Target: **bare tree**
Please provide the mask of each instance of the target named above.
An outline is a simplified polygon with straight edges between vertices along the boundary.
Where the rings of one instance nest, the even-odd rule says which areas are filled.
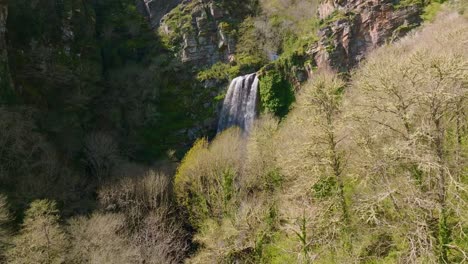
[[[113,167],[117,162],[119,158],[119,152],[117,144],[111,136],[102,132],[98,132],[91,134],[86,138],[84,148],[85,160],[91,174],[100,182],[110,176],[110,173]]]
[[[373,198],[360,201],[360,211],[368,221],[379,225],[383,224],[395,230],[407,230],[405,235],[409,246],[405,261],[415,262],[419,261],[449,263],[451,253],[458,260],[466,258],[466,252],[462,250],[454,243],[454,228],[465,217],[462,211],[466,209],[466,184],[457,176],[467,157],[461,156],[462,140],[466,133],[463,128],[466,124],[466,107],[461,106],[466,99],[468,74],[467,63],[468,50],[460,44],[466,37],[466,22],[455,15],[448,15],[438,23],[427,27],[415,36],[380,50],[373,54],[357,73],[354,79],[354,87],[349,95],[350,100],[347,105],[360,125],[359,133],[362,137],[357,140],[363,150],[359,163],[370,177],[366,184],[373,183],[374,189]],[[398,220],[385,218],[385,214],[372,214],[377,210],[391,211],[383,207],[386,200],[391,203]],[[458,235],[466,236],[463,230],[459,230]],[[451,27],[447,32],[444,27]]]

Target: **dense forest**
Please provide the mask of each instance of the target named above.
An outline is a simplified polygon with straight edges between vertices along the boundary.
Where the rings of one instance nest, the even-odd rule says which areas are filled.
[[[115,0],[0,0],[0,262],[21,264],[90,263],[101,264],[240,263],[468,263],[468,1],[457,0]]]

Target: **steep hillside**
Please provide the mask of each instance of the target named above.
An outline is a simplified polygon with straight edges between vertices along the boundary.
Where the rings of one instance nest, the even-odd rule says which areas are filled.
[[[368,263],[462,263],[467,260],[466,170],[467,146],[467,34],[466,1],[374,0],[256,0],[240,1],[218,0],[56,0],[0,0],[0,263]]]
[[[195,241],[202,245],[186,263],[461,263],[466,260],[467,196],[466,158],[467,148],[467,69],[468,51],[464,42],[467,38],[468,20],[455,13],[448,13],[407,37],[372,52],[354,73],[345,80],[333,72],[317,71],[311,80],[301,89],[291,112],[281,121],[270,116],[263,116],[247,139],[236,129],[227,130],[210,142],[199,140],[182,161],[175,178],[175,193],[177,201],[188,211],[190,223],[196,228]]]

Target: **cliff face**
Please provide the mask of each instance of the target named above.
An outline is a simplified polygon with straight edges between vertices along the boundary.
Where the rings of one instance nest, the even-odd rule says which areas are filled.
[[[150,24],[153,29],[159,26],[161,18],[168,13],[175,7],[183,0],[137,0],[137,7],[141,14],[143,14],[149,20]]]
[[[319,41],[310,44],[305,60],[310,61],[318,68],[326,68],[342,72],[346,72],[357,65],[369,52],[386,42],[394,40],[402,36],[411,29],[419,25],[421,21],[420,17],[423,7],[417,4],[401,5],[392,0],[373,0],[369,1],[359,0],[327,0],[319,4],[318,15],[321,24],[318,33]],[[208,68],[218,62],[233,62],[236,49],[236,25],[232,26],[229,22],[243,19],[238,14],[234,15],[230,10],[217,1],[205,0],[194,1],[184,0],[161,19],[160,32],[181,62],[187,65],[193,65],[195,69]],[[299,81],[305,79],[298,76]],[[305,68],[301,75],[305,75]]]
[[[173,50],[182,62],[195,66],[197,68],[209,67],[217,62],[227,62],[232,56],[235,51],[235,42],[234,38],[229,31],[229,26],[225,21],[234,19],[222,6],[212,1],[191,1],[185,0],[175,9],[162,18],[161,23],[160,31],[168,40],[168,45],[174,47]]]
[[[422,7],[417,5],[403,6],[395,6],[394,1],[384,0],[377,0],[365,1],[361,0],[341,1],[332,0],[323,2],[319,8],[319,17],[324,21],[324,25],[319,31],[320,41],[312,46],[308,53],[315,59],[318,68],[330,68],[339,71],[344,72],[357,65],[365,56],[369,52],[388,41],[390,41],[400,37],[416,26],[421,22],[420,15],[422,11]]]
[[[36,1],[20,0],[10,1],[7,11],[6,0],[0,0],[0,91],[15,84],[15,92],[24,103],[36,106],[44,111],[43,125],[52,135],[63,134],[63,141],[71,141],[75,152],[79,146],[72,138],[80,138],[89,130],[109,129],[130,138],[127,142],[138,142],[138,146],[127,146],[132,149],[149,147],[151,153],[157,153],[181,142],[188,146],[193,139],[215,133],[219,101],[215,99],[227,85],[224,81],[234,75],[256,71],[268,61],[251,60],[248,56],[262,53],[261,47],[257,49],[246,49],[243,41],[256,48],[260,38],[255,31],[255,22],[248,24],[253,28],[249,34],[242,33],[242,25],[246,25],[247,17],[254,17],[260,13],[255,1],[173,0],[138,0],[135,8],[135,0],[116,1],[112,0],[86,1],[65,0],[61,1],[40,0]],[[322,21],[319,32],[319,40],[308,44],[307,52],[286,60],[277,70],[277,79],[299,85],[316,68],[330,68],[339,71],[347,71],[358,63],[369,51],[391,39],[398,37],[419,22],[420,6],[396,7],[390,0],[325,1],[320,5],[319,14]],[[226,63],[214,71],[225,78],[220,82],[208,78],[202,83],[197,78],[200,70],[209,68],[219,62]],[[238,50],[245,50],[246,60],[242,61]],[[281,96],[283,84],[277,86],[276,96]],[[4,34],[8,28],[8,42]],[[155,36],[154,30],[159,30],[159,36]]]
[[[46,131],[67,154],[74,155],[80,151],[81,142],[89,132],[104,130],[112,132],[116,138],[123,139],[122,148],[131,149],[131,154],[143,152],[148,143],[142,134],[152,126],[158,122],[158,95],[160,87],[163,82],[161,66],[152,60],[156,54],[163,57],[159,40],[141,15],[135,9],[134,0],[118,1],[111,0],[85,1],[67,0],[59,1],[39,0],[41,1],[15,0],[9,2],[6,25],[8,32],[6,44],[4,39],[6,9],[2,2],[0,25],[2,37],[0,41],[0,51],[2,66],[8,52],[10,73],[15,85],[14,94],[18,101],[38,110],[37,120],[41,128]]]

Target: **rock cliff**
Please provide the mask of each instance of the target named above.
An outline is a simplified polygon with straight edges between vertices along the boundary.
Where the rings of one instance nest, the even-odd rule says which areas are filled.
[[[0,92],[15,84],[14,92],[24,103],[33,105],[42,110],[41,125],[55,138],[65,138],[58,145],[71,145],[75,154],[80,146],[75,141],[88,131],[107,129],[122,134],[125,142],[138,142],[134,145],[121,147],[150,159],[177,144],[188,146],[194,139],[212,134],[216,131],[216,121],[227,80],[236,76],[264,69],[264,88],[269,85],[271,101],[285,99],[289,104],[281,104],[285,114],[293,99],[291,86],[299,87],[316,68],[328,68],[344,72],[355,66],[368,52],[387,41],[397,38],[419,23],[422,7],[417,5],[401,6],[390,0],[378,0],[322,1],[318,12],[320,20],[318,39],[314,36],[299,51],[279,49],[280,56],[268,63],[262,44],[268,38],[258,33],[258,18],[264,15],[257,5],[259,1],[177,0],[164,0],[36,1],[20,0],[10,1],[7,11],[7,0],[0,0]],[[264,23],[280,18],[262,17]],[[207,78],[200,78],[201,73],[211,71]],[[265,31],[279,33],[266,26]],[[310,24],[310,31],[315,30],[315,25]]]
[[[420,16],[422,11],[422,6],[416,4],[407,6],[395,5],[394,1],[388,0],[373,0],[369,1],[357,0],[346,1],[338,0],[330,0],[322,3],[319,8],[319,16],[322,20],[323,25],[318,33],[320,40],[311,47],[308,53],[314,58],[318,68],[330,68],[341,72],[345,72],[356,65],[360,61],[371,51],[386,42],[391,41],[402,36],[421,22]]]
[[[168,13],[175,7],[183,0],[137,0],[137,7],[141,14],[143,14],[149,20],[150,24],[153,29],[159,26],[161,18]]]
[[[160,31],[168,40],[168,45],[174,47],[173,50],[182,62],[195,66],[197,68],[209,67],[217,62],[227,62],[231,58],[235,51],[235,39],[229,31],[229,25],[225,21],[234,19],[221,5],[212,1],[197,1],[185,0],[172,11],[164,16],[161,21]]]

